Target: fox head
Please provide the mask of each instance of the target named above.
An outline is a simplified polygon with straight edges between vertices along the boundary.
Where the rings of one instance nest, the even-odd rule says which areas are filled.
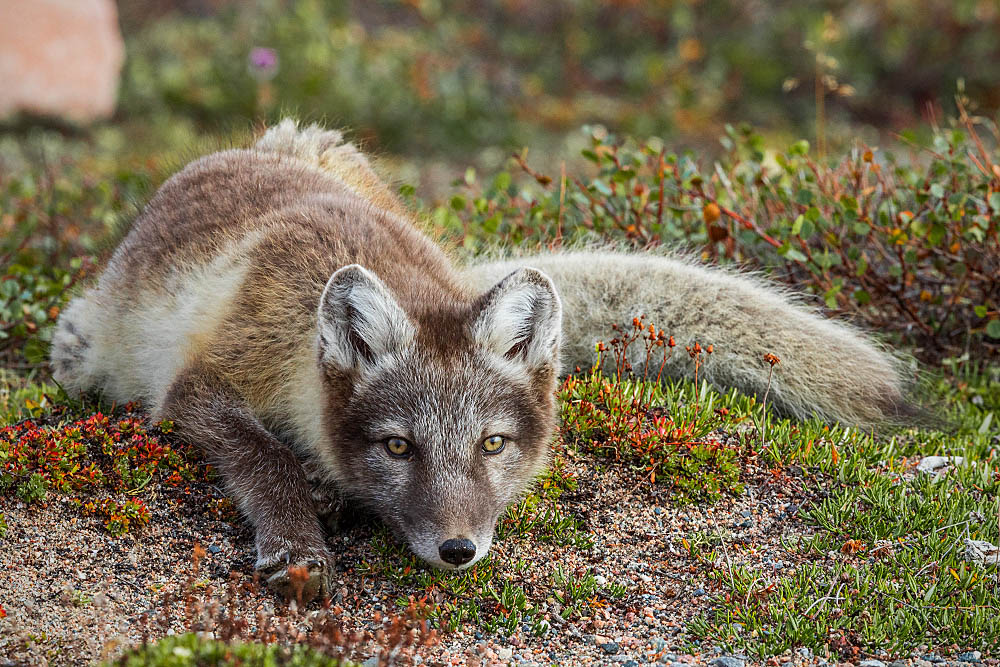
[[[474,300],[430,299],[418,312],[408,313],[381,279],[356,264],[339,269],[328,281],[320,302],[318,322],[319,359],[328,389],[327,425],[339,470],[335,473],[345,491],[371,508],[406,541],[413,552],[433,566],[451,569],[469,567],[488,553],[497,519],[508,504],[517,498],[546,464],[555,420],[555,398],[561,331],[561,303],[551,281],[537,269],[519,269]]]

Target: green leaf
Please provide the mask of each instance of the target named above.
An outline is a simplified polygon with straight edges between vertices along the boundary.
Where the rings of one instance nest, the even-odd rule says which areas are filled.
[[[791,235],[799,235],[804,221],[804,216],[800,214],[796,218],[792,225],[791,230]]]
[[[992,338],[996,339],[1000,339],[1000,319],[995,319],[990,321],[987,325],[986,330],[987,335]]]
[[[988,307],[984,305],[974,306],[974,311],[977,317],[984,318],[988,311]]]
[[[981,435],[985,435],[988,431],[994,415],[994,413],[990,411],[986,416],[981,424],[978,429],[978,433]]]
[[[511,184],[511,176],[509,172],[503,171],[496,175],[494,182],[494,187],[499,191],[506,191]]]
[[[803,263],[807,261],[807,257],[803,253],[796,249],[786,242],[782,247],[777,250],[778,254],[790,260]]]
[[[814,223],[808,220],[805,220],[800,231],[800,235],[803,239],[807,239],[811,237],[815,231],[815,227]]]
[[[939,223],[935,223],[931,228],[927,238],[930,244],[937,245],[943,240],[947,231],[945,226]]]
[[[828,290],[824,295],[824,300],[829,309],[837,309],[837,301],[836,296],[840,293],[841,289],[841,285],[837,285]]]
[[[790,147],[788,152],[792,155],[798,155],[803,156],[808,154],[810,147],[809,141],[803,139],[796,142]]]

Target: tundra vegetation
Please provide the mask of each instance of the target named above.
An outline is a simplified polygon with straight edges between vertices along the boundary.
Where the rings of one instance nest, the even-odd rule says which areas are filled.
[[[387,605],[366,634],[337,624],[336,601],[304,632],[298,610],[281,607],[266,619],[239,619],[226,611],[229,601],[262,594],[245,573],[217,591],[197,577],[205,551],[195,548],[179,597],[164,596],[145,627],[143,639],[158,640],[177,618],[189,634],[143,645],[121,663],[272,660],[279,664],[323,664],[370,655],[372,642],[395,651],[416,651],[459,631],[547,636],[571,623],[590,632],[606,618],[642,609],[643,581],[588,565],[615,535],[616,524],[596,520],[592,486],[608,486],[648,512],[682,505],[686,512],[720,517],[744,499],[791,487],[797,500],[778,520],[783,567],[764,567],[751,556],[759,546],[728,524],[671,532],[671,565],[655,576],[684,572],[673,592],[680,601],[700,598],[675,641],[693,651],[715,646],[764,658],[799,646],[846,661],[874,652],[1000,650],[1000,565],[973,555],[969,540],[1000,544],[1000,160],[996,82],[977,63],[1000,62],[995,35],[1000,19],[990,3],[932,2],[921,13],[874,2],[851,3],[867,22],[790,3],[772,3],[779,20],[750,31],[740,4],[715,0],[691,4],[544,3],[563,11],[527,24],[511,10],[496,10],[494,32],[469,17],[475,1],[447,13],[432,2],[349,10],[316,0],[297,0],[196,18],[174,15],[152,21],[125,13],[129,44],[120,120],[84,131],[41,130],[23,123],[0,139],[0,506],[66,503],[82,517],[73,529],[139,536],[155,518],[144,499],[239,522],[192,444],[176,441],[169,422],[147,424],[140,405],[105,405],[99,397],[69,398],[51,381],[45,361],[53,323],[75,285],[91,276],[120,229],[165,176],[187,158],[251,132],[246,117],[264,122],[288,111],[349,126],[383,154],[383,170],[412,180],[429,171],[450,176],[399,187],[400,195],[459,257],[517,247],[611,244],[638,249],[681,248],[696,258],[761,272],[804,293],[832,316],[849,318],[913,360],[915,390],[937,422],[870,434],[815,420],[790,421],[767,411],[766,396],[750,397],[656,376],[657,359],[684,354],[695,369],[723,340],[683,349],[644,315],[609,332],[591,367],[578,369],[560,386],[561,422],[551,467],[500,522],[495,553],[465,573],[429,571],[377,524],[362,529],[363,545],[344,565],[349,576],[378,581]],[[945,100],[925,124],[918,115],[888,118],[891,109],[910,109],[914,100]],[[623,359],[627,346],[646,347],[645,375],[632,376]],[[892,65],[904,72],[932,71],[947,89],[884,74]],[[962,462],[925,473],[916,467],[929,456],[962,457]],[[542,47],[554,30],[573,56],[561,59]],[[805,71],[783,68],[803,48],[811,55]],[[965,34],[952,52],[932,35]],[[0,510],[0,544],[12,527]],[[193,634],[210,628],[215,642]]]

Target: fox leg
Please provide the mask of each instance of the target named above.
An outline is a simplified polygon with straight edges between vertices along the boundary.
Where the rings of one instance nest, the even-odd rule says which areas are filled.
[[[303,467],[291,449],[276,439],[252,414],[234,392],[204,373],[188,369],[172,384],[161,412],[163,416],[177,421],[178,433],[202,448],[211,464],[218,470],[230,495],[255,527],[257,556],[256,570],[270,587],[290,598],[295,598],[301,586],[302,602],[327,594],[333,558],[325,545],[323,532],[317,517]],[[308,575],[304,583],[289,573],[289,568],[304,568]]]

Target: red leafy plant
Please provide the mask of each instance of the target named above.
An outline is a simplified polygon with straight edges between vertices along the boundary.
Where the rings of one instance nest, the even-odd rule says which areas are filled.
[[[740,478],[740,452],[725,436],[725,429],[734,419],[728,410],[708,411],[700,403],[702,396],[697,380],[689,401],[668,406],[661,384],[664,368],[676,345],[673,337],[645,322],[644,317],[635,317],[629,330],[614,325],[615,338],[597,345],[598,360],[590,372],[567,377],[560,390],[564,440],[600,455],[638,465],[650,482],[671,484],[680,501],[716,500],[725,492],[739,493],[742,489]],[[696,343],[686,349],[697,373],[714,348]],[[638,345],[644,346],[642,374],[634,374],[628,349]],[[602,371],[608,356],[615,366],[610,374]]]
[[[65,496],[85,514],[99,517],[110,534],[120,535],[149,522],[150,514],[144,502],[135,497],[155,481],[182,492],[198,481],[207,481],[208,467],[200,464],[192,448],[168,438],[173,425],[167,421],[148,426],[143,420],[137,404],[128,403],[117,417],[98,412],[86,417],[59,422],[59,414],[26,420],[0,428],[0,495],[16,496],[25,503],[43,502],[50,492]]]

